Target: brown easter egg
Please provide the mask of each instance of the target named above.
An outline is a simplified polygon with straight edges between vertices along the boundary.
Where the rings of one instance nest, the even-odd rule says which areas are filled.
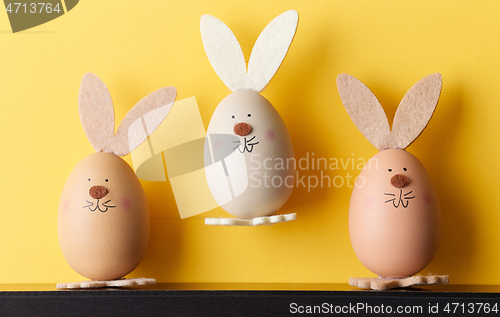
[[[65,259],[76,272],[87,278],[97,280],[111,280],[121,278],[136,268],[143,258],[149,241],[150,229],[150,221],[148,205],[142,186],[131,168],[122,158],[110,153],[98,152],[88,156],[78,163],[70,175],[62,192],[58,213],[58,232],[59,242]]]
[[[351,242],[356,255],[363,265],[378,276],[399,278],[414,275],[426,267],[432,260],[437,250],[440,239],[440,207],[436,191],[427,172],[421,163],[416,157],[404,150],[396,149],[389,149],[380,152],[368,161],[359,176],[351,197],[349,213],[349,230]]]

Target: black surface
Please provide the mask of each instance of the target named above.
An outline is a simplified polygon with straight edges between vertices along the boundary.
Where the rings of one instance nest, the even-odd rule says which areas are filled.
[[[324,315],[361,316],[499,316],[499,312],[485,310],[484,304],[488,303],[490,308],[500,305],[500,286],[454,285],[440,285],[388,291],[375,291],[359,290],[344,284],[160,284],[151,286],[120,289],[82,290],[56,290],[55,285],[43,284],[41,285],[4,285],[0,287],[0,316],[234,316],[261,316],[306,315],[307,307],[319,306]],[[413,311],[409,314],[395,312],[399,306]],[[430,307],[436,307],[437,303],[438,313],[429,312]],[[365,308],[357,310],[358,305],[364,305]],[[451,311],[447,313],[444,309],[447,305]],[[372,311],[368,311],[367,305],[372,306]],[[393,309],[392,313],[388,313],[389,307]],[[303,307],[304,313],[298,313]],[[338,310],[343,309],[345,314]]]

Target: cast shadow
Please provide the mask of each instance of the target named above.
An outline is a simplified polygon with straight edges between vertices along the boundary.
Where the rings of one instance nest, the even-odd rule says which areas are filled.
[[[184,228],[185,221],[181,221],[176,203],[169,182],[157,182],[141,181],[147,198],[150,211],[151,227],[149,244],[145,255],[141,263],[132,274],[137,277],[151,277],[157,279],[157,281],[170,281],[182,267],[180,260],[184,247]]]
[[[183,227],[184,221],[177,221],[170,218],[151,218],[151,225],[150,241],[145,255],[141,263],[133,273],[136,277],[151,277],[161,281],[165,281],[172,280],[172,277],[177,275],[182,268],[182,264],[179,260],[183,251],[184,246],[183,241],[184,228]]]
[[[333,186],[329,187],[319,185],[315,188],[307,189],[307,176],[316,176],[319,180],[321,171],[332,179],[337,175],[341,175],[343,171],[318,169],[311,170],[312,157],[329,159],[340,155],[336,153],[332,153],[325,149],[325,142],[335,143],[334,138],[342,137],[336,134],[334,129],[335,119],[334,113],[331,109],[335,106],[337,95],[335,77],[332,73],[331,64],[335,65],[336,58],[335,53],[331,48],[330,43],[335,43],[335,37],[334,30],[318,27],[313,38],[306,39],[306,45],[292,47],[296,54],[300,56],[300,63],[294,64],[292,74],[282,74],[294,79],[289,81],[289,85],[283,99],[283,106],[280,110],[282,117],[286,117],[286,124],[292,140],[297,164],[301,158],[305,158],[309,155],[309,168],[304,170],[297,168],[300,177],[304,176],[305,188],[303,183],[296,185],[289,200],[282,208],[280,213],[286,213],[286,210],[292,208],[298,211],[324,210],[321,206],[327,198],[340,195],[339,190]],[[317,217],[318,213],[305,212],[299,217]],[[330,39],[326,44],[325,39]],[[328,61],[328,66],[323,62]],[[328,99],[322,99],[326,95]]]
[[[447,88],[453,91],[449,98],[440,100],[436,112],[430,122],[433,127],[432,132],[432,141],[426,140],[425,144],[416,141],[422,149],[419,159],[424,162],[428,162],[432,164],[429,172],[438,193],[441,207],[441,241],[436,256],[426,270],[435,274],[450,274],[450,281],[455,276],[462,276],[473,266],[475,229],[473,220],[474,198],[470,196],[470,184],[461,179],[462,173],[450,162],[454,162],[456,154],[452,149],[461,141],[455,137],[461,129],[464,116],[464,107],[462,95],[463,85]]]

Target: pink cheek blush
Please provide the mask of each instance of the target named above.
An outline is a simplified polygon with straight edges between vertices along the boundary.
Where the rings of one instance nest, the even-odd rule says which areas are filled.
[[[121,201],[122,207],[125,210],[129,210],[131,206],[131,203],[129,198],[125,197],[123,197]]]
[[[217,149],[220,148],[220,142],[221,141],[217,140],[212,144],[213,149]]]
[[[275,136],[275,131],[273,130],[268,130],[266,133],[266,139],[270,140],[270,141],[274,140]]]
[[[64,210],[62,211],[66,213],[69,212],[70,204],[70,203],[67,199],[66,201],[64,201],[62,209]]]
[[[373,197],[369,197],[364,200],[363,204],[365,208],[369,208],[373,205],[374,201]]]
[[[431,204],[433,199],[432,198],[430,194],[426,192],[423,195],[423,197],[425,204],[429,205],[430,204]]]

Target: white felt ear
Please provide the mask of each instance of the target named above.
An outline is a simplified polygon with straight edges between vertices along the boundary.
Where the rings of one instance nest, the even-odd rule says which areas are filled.
[[[139,101],[125,116],[117,130],[115,136],[108,140],[107,150],[119,156],[125,156],[146,140],[149,135],[161,124],[171,109],[176,97],[176,89],[173,87],[164,87],[148,95]]]
[[[201,35],[204,47],[208,58],[212,66],[217,74],[230,90],[234,91],[245,85],[246,65],[243,53],[239,44],[236,38],[230,29],[221,20],[209,15],[202,15],[200,22]]]
[[[390,141],[390,127],[384,110],[375,96],[366,85],[354,77],[347,74],[340,74],[337,78],[337,86],[341,100],[347,112],[356,126],[362,133],[368,141],[378,149],[382,150],[389,147]]]
[[[114,135],[114,111],[111,96],[105,84],[101,81],[99,77],[91,73],[86,73],[83,77],[80,86],[78,104],[79,102],[79,113],[82,125],[86,135],[93,147],[97,151],[104,151],[108,140]]]
[[[435,110],[440,96],[442,85],[442,77],[438,72],[425,77],[415,84],[406,94],[402,100],[395,114],[392,130],[392,136],[391,147],[395,147],[404,149],[412,143],[421,133],[425,129]]]
[[[261,33],[254,46],[249,60],[247,80],[247,88],[259,92],[264,89],[277,71],[286,55],[295,34],[298,22],[298,13],[294,10],[290,10],[283,13],[271,21]]]
[[[259,92],[265,88],[280,66],[294,37],[298,21],[298,13],[293,9],[278,16],[269,23],[258,38],[253,48],[249,62],[247,74],[245,59],[239,43],[230,29],[221,20],[209,15],[202,15],[200,22],[200,26],[203,44],[209,61],[219,77],[232,91],[241,90],[251,90]]]

